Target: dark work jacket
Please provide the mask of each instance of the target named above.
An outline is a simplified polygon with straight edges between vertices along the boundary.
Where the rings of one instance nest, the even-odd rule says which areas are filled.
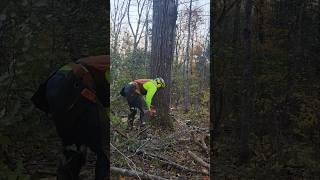
[[[109,72],[110,58],[108,55],[101,55],[99,56],[93,56],[82,58],[77,61],[77,63],[80,63],[86,66],[86,67],[92,76],[95,86],[96,94],[99,100],[102,104],[102,105],[106,107],[108,100],[109,94],[109,90],[108,86],[109,82],[106,78],[109,76]]]

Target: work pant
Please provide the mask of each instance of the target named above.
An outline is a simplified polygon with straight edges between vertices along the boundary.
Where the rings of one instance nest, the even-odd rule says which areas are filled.
[[[92,102],[81,95],[80,93],[84,87],[79,79],[76,78],[71,72],[67,73],[62,73],[58,72],[47,82],[47,92],[46,94],[49,106],[56,128],[57,132],[61,139],[64,149],[64,160],[58,169],[58,180],[75,180],[79,179],[80,168],[84,165],[85,159],[85,151],[79,147],[87,146],[96,154],[97,158],[95,173],[95,180],[101,180],[106,179],[109,175],[109,159],[107,156],[107,139],[106,135],[107,131],[107,122],[104,110],[101,104]],[[76,149],[68,148],[73,145],[77,146]]]
[[[132,84],[128,83],[130,84],[125,85],[121,91],[120,94],[125,97],[126,97],[130,110],[130,114],[128,116],[128,129],[130,129],[133,127],[133,123],[135,118],[135,116],[137,113],[137,109],[139,109],[140,113],[140,126],[144,126],[145,124],[145,114],[147,111],[147,109],[145,101],[143,97],[143,95],[137,93],[135,90],[136,87]]]

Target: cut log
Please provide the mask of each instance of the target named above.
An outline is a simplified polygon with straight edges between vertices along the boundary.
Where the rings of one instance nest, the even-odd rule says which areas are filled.
[[[190,151],[188,151],[188,153],[192,158],[203,166],[209,168],[210,168],[210,164],[207,163],[195,154]]]
[[[142,172],[134,171],[126,169],[115,167],[111,167],[110,169],[112,173],[119,174],[129,177],[137,177],[137,178],[139,177],[143,179],[158,180],[166,180],[168,179],[159,176],[147,174],[148,173]]]

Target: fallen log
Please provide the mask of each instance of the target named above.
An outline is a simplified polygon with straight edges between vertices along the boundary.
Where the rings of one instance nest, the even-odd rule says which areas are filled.
[[[124,169],[116,167],[112,167],[111,166],[110,171],[116,174],[120,174],[128,177],[137,177],[137,178],[139,177],[143,179],[158,180],[166,180],[168,179],[159,176],[153,175],[148,174],[144,172],[140,172],[126,169]]]
[[[153,158],[157,158],[158,159],[162,162],[172,166],[179,170],[184,171],[190,172],[198,174],[208,175],[208,173],[207,172],[199,171],[195,170],[185,166],[183,166],[177,163],[160,156],[140,150],[139,152],[145,155],[149,156]]]
[[[210,168],[210,164],[207,163],[195,154],[190,151],[188,151],[188,153],[192,158],[198,162],[203,166],[209,168]]]

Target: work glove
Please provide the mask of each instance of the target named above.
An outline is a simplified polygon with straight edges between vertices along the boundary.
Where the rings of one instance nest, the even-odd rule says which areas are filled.
[[[150,117],[154,117],[156,113],[156,109],[152,108],[151,109],[147,111],[148,116]]]

